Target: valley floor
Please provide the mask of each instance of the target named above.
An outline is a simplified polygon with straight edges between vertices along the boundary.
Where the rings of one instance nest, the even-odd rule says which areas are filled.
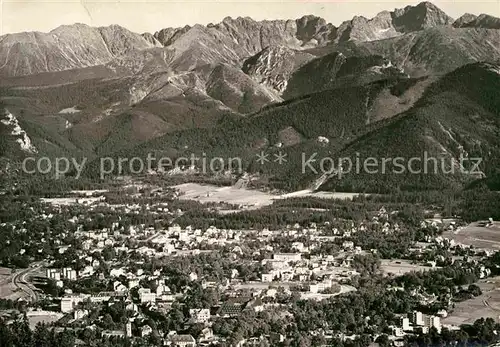
[[[442,324],[449,324],[458,326],[462,324],[472,324],[476,320],[482,317],[486,318],[490,317],[496,320],[500,319],[500,276],[479,281],[477,284],[482,290],[483,294],[479,296],[456,304],[456,306],[452,313],[447,317],[442,320]]]
[[[476,248],[492,251],[496,251],[500,250],[500,222],[494,222],[493,225],[488,227],[479,225],[479,222],[474,222],[465,227],[465,228],[454,231],[446,231],[442,236],[453,240],[457,243],[475,247]]]
[[[186,183],[172,187],[181,192],[180,199],[187,200],[194,200],[203,203],[215,202],[218,203],[224,202],[230,204],[240,205],[243,209],[253,209],[273,204],[274,200],[298,197],[305,197],[309,196],[327,199],[351,199],[359,194],[353,193],[331,192],[315,192],[308,190],[303,190],[291,193],[280,195],[245,188],[227,187],[221,187],[210,185],[204,185],[196,183]]]

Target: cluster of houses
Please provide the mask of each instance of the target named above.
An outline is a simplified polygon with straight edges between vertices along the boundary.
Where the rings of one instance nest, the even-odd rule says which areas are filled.
[[[436,315],[426,315],[419,311],[414,311],[404,316],[400,317],[400,322],[398,326],[391,326],[392,330],[392,336],[393,341],[396,346],[404,346],[404,336],[408,334],[413,334],[417,333],[422,334],[426,334],[430,332],[430,329],[434,328],[440,334],[442,329],[441,318],[446,317],[447,313],[444,309]],[[454,328],[450,326],[446,326],[449,328]],[[460,329],[457,326],[456,329]]]
[[[106,247],[111,246],[115,252],[134,252],[153,257],[166,255],[177,256],[196,254],[203,251],[198,248],[201,242],[224,246],[231,245],[233,252],[242,256],[242,247],[247,237],[268,241],[281,234],[269,230],[251,231],[238,231],[226,230],[210,227],[203,231],[189,227],[185,228],[175,225],[159,231],[141,226],[131,226],[125,231],[114,224],[110,229],[95,231],[86,231],[80,230],[75,233],[82,245],[80,259],[85,263],[79,272],[70,267],[61,269],[47,269],[47,278],[56,280],[59,286],[64,286],[63,280],[72,281],[96,275],[101,279],[111,280],[113,290],[91,295],[71,292],[68,288],[60,299],[60,312],[71,315],[73,322],[88,317],[89,312],[79,304],[86,302],[109,305],[116,301],[123,301],[127,310],[132,312],[132,318],[123,329],[103,331],[102,336],[124,336],[145,337],[151,334],[152,328],[143,322],[142,306],[152,310],[167,313],[175,303],[182,300],[183,294],[174,294],[165,283],[164,277],[159,269],[147,274],[140,267],[133,270],[122,262],[107,261],[109,277],[103,278],[101,267],[103,260],[96,259],[93,255],[102,251]],[[349,241],[343,242],[340,256],[318,255],[310,255],[311,249],[322,241],[318,239],[312,242],[313,247],[307,246],[303,242],[296,241],[291,245],[294,252],[288,253],[276,252],[270,241],[265,249],[273,256],[260,262],[270,271],[260,274],[262,281],[254,283],[248,283],[238,278],[238,271],[234,268],[232,277],[216,283],[200,279],[195,272],[188,274],[189,281],[201,281],[203,288],[216,286],[231,297],[212,308],[189,309],[190,322],[206,325],[198,339],[173,332],[165,332],[163,338],[174,346],[200,346],[207,345],[217,339],[210,328],[212,320],[216,318],[229,318],[238,316],[245,310],[262,311],[273,307],[275,298],[284,287],[284,294],[291,294],[290,286],[302,287],[302,298],[320,300],[338,292],[337,284],[339,279],[347,279],[357,274],[350,266],[350,261],[355,254],[360,254],[361,250]],[[286,232],[298,238],[307,235],[313,236],[322,232],[314,224],[307,228],[292,227]],[[123,241],[132,237],[140,245],[129,249]],[[240,290],[244,288],[250,294],[242,296]],[[142,285],[146,282],[155,284],[149,288]]]

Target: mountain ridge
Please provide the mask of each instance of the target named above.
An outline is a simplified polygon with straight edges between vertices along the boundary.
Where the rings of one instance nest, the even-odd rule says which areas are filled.
[[[320,17],[312,15],[306,15],[296,19],[256,21],[248,17],[226,18],[216,24],[186,26],[178,28],[165,28],[153,33],[136,34],[118,25],[99,27],[91,27],[84,24],[62,25],[47,33],[35,32],[16,33],[0,36],[0,76],[17,76],[95,66],[107,64],[116,58],[122,58],[131,52],[155,48],[168,49],[173,57],[170,63],[176,71],[185,71],[207,64],[226,63],[236,65],[271,46],[282,46],[297,50],[303,50],[351,41],[362,42],[391,38],[431,28],[450,27],[456,22],[431,2],[423,2],[415,6],[409,6],[391,11],[383,11],[370,19],[360,16],[344,22],[338,28]],[[455,26],[457,30],[463,27],[497,28],[498,18],[484,15]]]

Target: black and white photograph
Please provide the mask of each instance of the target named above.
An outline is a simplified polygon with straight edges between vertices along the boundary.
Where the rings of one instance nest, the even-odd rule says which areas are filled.
[[[373,1],[363,0],[0,0],[0,347],[500,347],[500,0]]]

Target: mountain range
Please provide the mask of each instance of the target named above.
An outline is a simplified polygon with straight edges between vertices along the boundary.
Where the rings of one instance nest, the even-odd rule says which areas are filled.
[[[316,16],[308,15],[295,20],[275,20],[257,21],[247,17],[225,18],[221,23],[161,29],[155,33],[137,34],[117,25],[96,28],[80,24],[59,27],[48,33],[32,32],[0,35],[0,99],[2,107],[0,155],[15,160],[31,155],[88,157],[96,163],[102,156],[145,155],[152,151],[176,157],[191,153],[242,157],[245,171],[257,175],[270,185],[289,190],[321,185],[321,189],[380,191],[395,189],[424,189],[468,184],[472,181],[497,174],[500,155],[500,19],[486,14],[478,16],[467,14],[455,20],[429,1],[417,5],[380,13],[370,19],[357,16],[337,27]],[[449,162],[464,155],[484,158],[478,174],[392,175],[352,175],[341,178],[300,172],[301,152],[332,157],[361,155],[365,157],[417,156],[424,151]],[[289,165],[261,167],[254,161],[261,150],[271,153],[287,151]]]

